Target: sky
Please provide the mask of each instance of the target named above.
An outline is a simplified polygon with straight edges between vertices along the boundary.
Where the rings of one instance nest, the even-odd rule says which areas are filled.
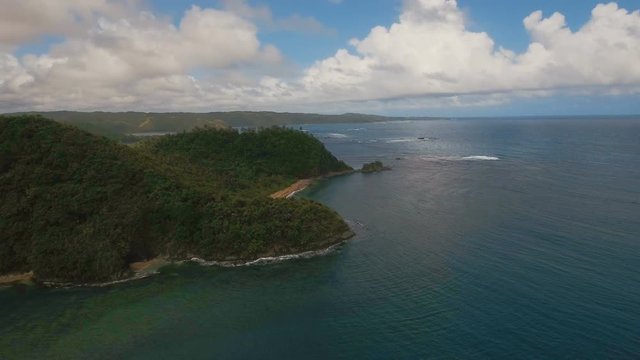
[[[238,110],[261,110],[330,113],[357,112],[406,116],[498,116],[640,114],[640,3],[636,0],[609,2],[579,0],[183,0],[3,0],[0,15],[0,113],[31,110],[178,111],[200,112]]]

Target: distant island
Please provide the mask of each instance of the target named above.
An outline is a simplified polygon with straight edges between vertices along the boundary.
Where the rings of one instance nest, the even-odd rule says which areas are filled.
[[[145,140],[129,146],[37,115],[0,116],[0,275],[31,273],[37,280],[61,283],[86,283],[119,280],[131,275],[130,265],[160,257],[172,260],[197,258],[209,261],[240,263],[260,258],[323,249],[343,241],[352,235],[348,226],[336,212],[312,200],[273,198],[268,196],[300,180],[353,170],[328,152],[320,141],[300,131],[276,127],[238,132],[221,123],[200,123],[189,131]]]

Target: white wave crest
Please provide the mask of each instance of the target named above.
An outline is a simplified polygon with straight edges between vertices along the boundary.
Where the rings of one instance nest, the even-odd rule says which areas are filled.
[[[345,134],[337,133],[328,133],[323,135],[327,136],[325,137],[334,138],[348,138],[349,136]]]
[[[473,160],[488,161],[492,161],[501,160],[499,159],[501,158],[497,157],[482,155],[473,155],[475,156],[470,156],[462,157],[462,160]]]
[[[282,262],[285,261],[297,259],[307,259],[315,257],[328,255],[336,250],[346,242],[343,241],[330,246],[324,249],[304,252],[293,254],[269,257],[263,257],[250,261],[241,261],[237,262],[233,261],[208,261],[200,258],[194,257],[188,260],[203,266],[235,267],[251,266],[258,265],[264,265]]]
[[[500,160],[500,158],[491,156],[481,155],[475,155],[471,156],[463,156],[465,157],[457,156],[419,156],[418,159],[425,161],[495,161]]]
[[[387,143],[395,143],[410,142],[417,141],[414,139],[403,138],[401,139],[392,139],[384,141]]]

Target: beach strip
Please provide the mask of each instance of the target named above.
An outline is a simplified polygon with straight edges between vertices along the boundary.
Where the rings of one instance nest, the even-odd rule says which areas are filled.
[[[289,198],[296,193],[303,190],[310,185],[313,181],[313,179],[301,179],[284,189],[278,191],[270,195],[271,199],[276,199]]]

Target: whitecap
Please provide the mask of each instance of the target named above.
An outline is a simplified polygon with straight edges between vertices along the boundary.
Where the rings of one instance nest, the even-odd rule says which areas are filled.
[[[414,139],[402,138],[404,139],[392,139],[384,141],[387,143],[395,143],[410,142],[417,141]]]
[[[462,157],[462,160],[473,160],[488,161],[492,161],[501,160],[499,159],[501,158],[497,157],[482,155],[472,155],[474,156],[470,156]]]
[[[290,260],[301,259],[307,259],[315,257],[327,255],[335,251],[343,245],[346,241],[342,241],[324,249],[307,251],[295,254],[290,254],[278,256],[264,257],[249,261],[208,261],[197,257],[193,257],[188,261],[204,266],[235,267],[239,267],[272,264]]]
[[[459,156],[419,156],[419,159],[425,161],[495,161],[500,160],[500,158],[491,156],[481,155],[475,155],[471,156],[467,156],[463,157]]]
[[[337,133],[328,133],[323,135],[327,136],[325,137],[334,138],[348,138],[349,136],[345,134]]]

